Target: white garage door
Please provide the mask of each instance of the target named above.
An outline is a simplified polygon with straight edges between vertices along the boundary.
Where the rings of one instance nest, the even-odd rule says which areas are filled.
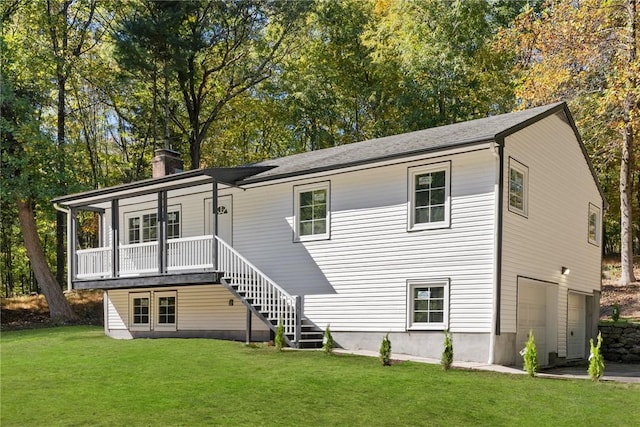
[[[585,296],[580,294],[573,293],[568,293],[567,336],[567,359],[580,359],[585,357],[586,333],[586,311]]]
[[[547,318],[546,287],[541,285],[519,284],[518,289],[517,333],[516,342],[518,351],[524,348],[529,334],[529,330],[533,331],[537,352],[539,366],[543,366],[548,365],[547,326]],[[522,358],[519,356],[519,364],[522,365]]]

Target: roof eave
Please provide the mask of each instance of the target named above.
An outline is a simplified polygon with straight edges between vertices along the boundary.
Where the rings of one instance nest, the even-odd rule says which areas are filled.
[[[264,172],[275,167],[273,166],[246,166],[234,168],[210,168],[193,170],[156,178],[152,178],[100,189],[53,198],[51,203],[73,207],[89,206],[117,199],[133,197],[178,189],[198,185],[216,182],[234,187],[238,181],[249,176]]]

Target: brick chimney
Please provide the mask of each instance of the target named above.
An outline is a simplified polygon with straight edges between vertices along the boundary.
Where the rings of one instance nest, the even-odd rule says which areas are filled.
[[[183,171],[183,163],[178,152],[165,148],[155,150],[155,156],[152,160],[152,177],[156,178],[177,173]]]

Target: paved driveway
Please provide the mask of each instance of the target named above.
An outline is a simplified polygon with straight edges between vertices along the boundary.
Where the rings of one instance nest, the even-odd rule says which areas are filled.
[[[612,381],[632,383],[640,383],[640,364],[625,364],[605,361],[604,375],[600,380],[607,381]],[[544,376],[564,378],[588,378],[587,366],[575,366],[573,367],[568,367],[554,368],[542,371],[539,375]]]

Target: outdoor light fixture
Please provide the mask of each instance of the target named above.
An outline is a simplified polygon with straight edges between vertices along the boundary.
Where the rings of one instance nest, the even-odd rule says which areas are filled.
[[[229,306],[233,306],[234,305],[234,301],[233,299],[229,299],[228,304]]]
[[[568,267],[562,266],[561,269],[561,274],[564,275],[568,275],[570,273],[570,269]]]

